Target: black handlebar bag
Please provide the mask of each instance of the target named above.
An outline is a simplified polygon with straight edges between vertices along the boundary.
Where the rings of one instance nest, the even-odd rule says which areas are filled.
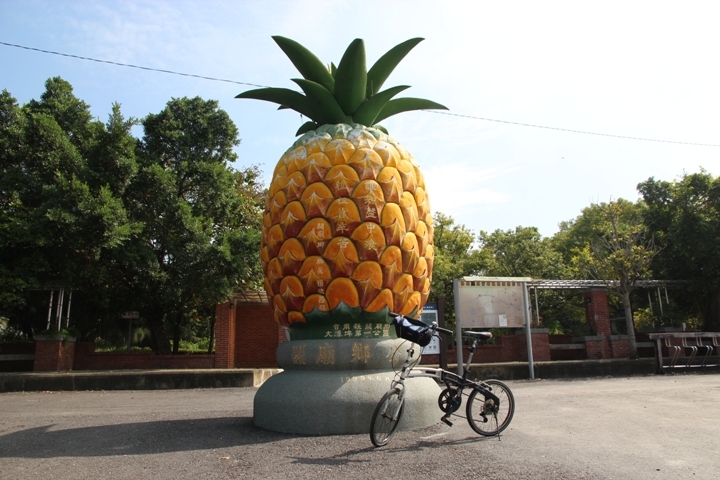
[[[424,347],[428,345],[431,342],[433,334],[432,329],[422,321],[403,317],[397,317],[393,320],[395,325],[396,335],[400,338],[410,341]]]

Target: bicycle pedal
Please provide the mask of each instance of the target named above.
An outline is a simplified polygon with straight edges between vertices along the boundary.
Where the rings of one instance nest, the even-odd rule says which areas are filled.
[[[442,417],[441,420],[443,422],[449,426],[452,427],[453,425],[453,423],[446,418],[444,417]]]

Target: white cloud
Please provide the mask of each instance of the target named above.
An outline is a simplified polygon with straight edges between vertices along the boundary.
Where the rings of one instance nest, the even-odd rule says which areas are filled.
[[[421,165],[433,211],[438,211],[457,218],[462,211],[471,206],[483,206],[503,204],[511,199],[510,195],[493,188],[493,184],[500,178],[512,175],[517,169],[513,167],[499,168],[490,168],[474,165],[469,162],[448,162],[441,164],[423,168]]]

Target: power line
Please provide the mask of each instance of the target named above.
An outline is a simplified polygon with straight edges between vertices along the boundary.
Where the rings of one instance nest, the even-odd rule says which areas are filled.
[[[49,54],[102,63],[125,67],[134,68],[148,71],[152,71],[182,76],[222,82],[258,87],[264,87],[266,86],[249,83],[231,80],[186,73],[141,66],[111,61],[98,59],[53,51],[13,44],[0,41],[0,44],[8,46]]]
[[[428,112],[438,114],[478,120],[515,125],[520,126],[552,130],[589,135],[601,136],[608,137],[641,141],[656,142],[699,146],[716,147],[720,147],[720,144],[711,144],[688,142],[656,139],[644,138],[592,132],[577,130],[523,123],[503,120],[485,118],[481,117],[459,114],[448,112],[432,110],[427,110]]]
[[[470,119],[527,127],[544,129],[572,133],[607,137],[631,140],[686,145],[713,147],[720,147],[720,144],[712,144],[666,140],[637,137],[601,133],[532,124],[480,117],[449,112],[426,110],[428,112],[438,114]],[[264,88],[268,86],[250,83],[186,73],[129,64],[93,58],[53,51],[19,45],[0,41],[1,45],[49,54],[113,65],[175,75],[236,84]]]

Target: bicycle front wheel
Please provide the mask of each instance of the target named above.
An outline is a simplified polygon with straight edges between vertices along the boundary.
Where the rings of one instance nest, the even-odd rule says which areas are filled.
[[[397,388],[387,391],[378,404],[373,414],[370,427],[370,437],[374,446],[379,447],[386,445],[390,440],[394,434],[401,419],[404,407],[404,399],[401,395],[401,390]]]
[[[493,436],[498,434],[508,427],[511,421],[514,413],[515,404],[513,395],[508,386],[497,380],[488,380],[481,383],[494,394],[499,400],[499,404],[495,404],[494,400],[490,397],[485,395],[482,390],[474,390],[470,395],[466,408],[466,413],[468,422],[472,429],[479,434],[485,436]]]

